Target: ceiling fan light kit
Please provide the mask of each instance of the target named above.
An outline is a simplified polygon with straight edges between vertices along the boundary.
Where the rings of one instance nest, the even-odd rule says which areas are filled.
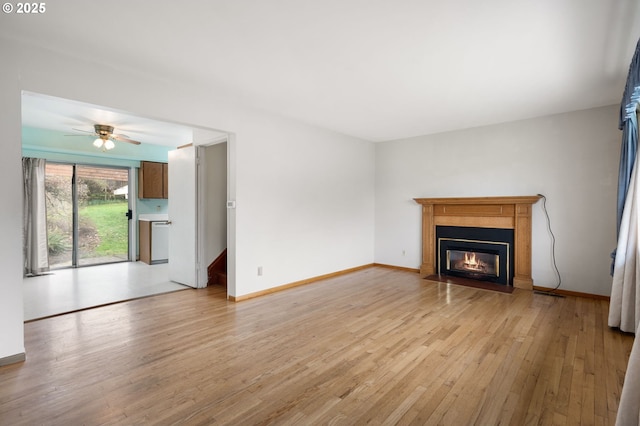
[[[114,142],[107,138],[106,139],[98,138],[94,140],[93,144],[96,148],[101,149],[104,151],[113,149],[115,146]]]

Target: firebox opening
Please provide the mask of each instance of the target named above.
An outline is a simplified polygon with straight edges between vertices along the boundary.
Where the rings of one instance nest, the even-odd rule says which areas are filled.
[[[507,285],[512,285],[513,258],[512,250],[513,244],[513,230],[504,229],[460,227],[436,226],[436,242],[437,264],[438,274],[461,277]]]
[[[447,251],[447,270],[476,275],[481,278],[489,278],[491,279],[499,277],[500,270],[499,265],[499,253],[487,253],[465,250],[466,249],[459,250],[451,249]]]

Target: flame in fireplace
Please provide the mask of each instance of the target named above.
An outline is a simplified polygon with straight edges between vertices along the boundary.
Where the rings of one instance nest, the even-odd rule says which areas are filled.
[[[472,252],[465,252],[464,266],[466,269],[470,269],[477,270],[482,269],[482,267],[481,263],[476,257],[476,253]]]

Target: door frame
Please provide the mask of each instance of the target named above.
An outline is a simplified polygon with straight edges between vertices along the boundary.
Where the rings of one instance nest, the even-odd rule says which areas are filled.
[[[233,268],[235,264],[235,249],[231,250],[228,248],[235,247],[235,229],[229,225],[236,219],[233,210],[235,203],[229,202],[230,190],[230,158],[234,158],[230,151],[231,143],[229,134],[197,144],[192,144],[177,148],[174,152],[184,149],[193,149],[193,161],[194,175],[193,180],[195,201],[193,222],[194,226],[194,248],[193,283],[181,282],[196,288],[205,288],[208,280],[208,266],[213,259],[208,258],[206,243],[207,237],[203,234],[208,231],[207,223],[208,217],[206,204],[210,195],[210,189],[207,184],[207,165],[205,152],[207,148],[224,143],[226,144],[225,154],[226,172],[226,192],[223,206],[227,212],[225,221],[227,258],[227,299],[230,295],[229,288],[235,289],[235,272]],[[173,197],[169,193],[169,222],[174,221],[171,201]],[[169,180],[172,181],[171,160],[169,166]],[[168,261],[171,269],[171,254]],[[169,245],[173,244],[170,237]],[[170,275],[170,279],[174,280]]]
[[[71,263],[70,267],[54,268],[57,269],[76,268],[102,265],[106,265],[114,263],[131,262],[135,257],[135,251],[136,247],[135,242],[135,230],[133,220],[128,219],[127,230],[128,230],[127,241],[127,259],[110,262],[93,263],[81,265],[78,253],[79,231],[79,209],[77,185],[77,167],[90,167],[97,168],[126,170],[128,175],[128,190],[127,201],[128,209],[135,210],[135,203],[132,202],[131,194],[132,182],[132,177],[135,176],[135,169],[131,167],[85,162],[77,162],[61,160],[52,160],[46,159],[46,163],[65,165],[72,167],[72,179],[71,183],[72,203],[72,248]],[[131,217],[136,217],[135,214]]]
[[[137,234],[138,230],[137,222],[138,224],[137,216],[138,218],[137,209],[137,193],[138,177],[137,168],[132,166],[133,167],[129,167],[129,176],[128,207],[131,212],[131,219],[129,219],[129,261],[134,261],[137,259],[138,247],[138,238]],[[133,190],[134,197],[132,197],[132,192]]]
[[[207,229],[205,224],[206,220],[206,202],[208,194],[208,190],[206,184],[207,173],[206,166],[203,162],[204,154],[204,150],[215,145],[226,143],[226,173],[227,187],[225,197],[225,208],[227,208],[226,227],[227,270],[227,297],[229,294],[229,260],[230,256],[229,243],[230,236],[229,217],[229,186],[229,157],[230,135],[225,136],[206,141],[196,146],[196,155],[198,159],[196,177],[197,181],[196,186],[196,208],[197,210],[196,227],[198,235],[196,240],[197,248],[197,281],[205,284],[208,280],[208,271],[207,271],[209,260],[205,258],[206,249],[205,244],[205,238],[200,238],[202,232]]]

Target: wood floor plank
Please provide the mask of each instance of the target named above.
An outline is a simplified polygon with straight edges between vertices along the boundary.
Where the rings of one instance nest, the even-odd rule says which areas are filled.
[[[43,424],[306,424],[596,424],[613,425],[633,336],[606,327],[608,302],[574,297],[554,298],[519,289],[508,294],[425,280],[411,272],[376,267],[236,303],[227,301],[223,289],[214,287],[166,294],[51,318],[25,324],[26,363],[0,367],[0,424],[20,425]]]

